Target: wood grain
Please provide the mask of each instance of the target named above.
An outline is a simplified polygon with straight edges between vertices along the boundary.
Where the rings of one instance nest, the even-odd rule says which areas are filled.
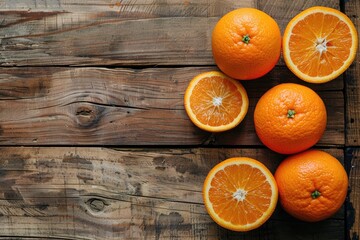
[[[360,72],[360,59],[359,61],[360,51],[358,47],[357,56],[354,62],[346,72],[345,74],[346,98],[346,146],[360,146],[360,82],[360,78],[359,80]],[[357,1],[346,1],[345,6],[345,12],[350,18],[356,27],[358,32],[360,32],[360,23],[359,19],[360,9],[360,3]]]
[[[175,149],[139,149],[71,148],[10,148],[0,148],[1,155],[0,164],[0,237],[21,237],[75,239],[249,239],[304,239],[344,239],[344,213],[343,208],[331,219],[317,223],[306,223],[295,220],[288,215],[278,206],[275,213],[265,225],[254,231],[245,234],[225,230],[217,226],[210,218],[206,212],[202,202],[202,186],[204,179],[211,168],[220,161],[233,156],[246,156],[255,158],[262,162],[273,172],[284,157],[268,150],[236,148],[231,149],[215,148]],[[336,149],[325,150],[343,162],[343,151]]]
[[[360,52],[358,48],[357,56],[354,62],[345,73],[344,77],[345,81],[346,123],[346,137],[345,142],[346,146],[354,146],[346,149],[346,164],[348,168],[349,174],[350,191],[349,196],[349,202],[347,208],[347,239],[355,240],[359,239],[360,233],[360,219],[359,215],[360,205],[360,166],[359,162],[360,156],[360,111],[360,78],[359,80],[360,71],[359,54]],[[360,13],[360,5],[358,1],[344,1],[344,8],[345,12],[356,26],[358,33],[360,29],[359,15]]]
[[[302,1],[289,1],[275,0],[271,1],[267,0],[258,0],[258,8],[267,13],[275,19],[279,25],[282,32],[283,33],[288,22],[299,13],[304,10],[311,7],[316,6],[323,6],[330,7],[335,9],[339,9],[340,7],[339,1],[324,1],[320,0]]]
[[[220,16],[233,9],[240,7],[254,7],[254,1],[208,1],[202,0],[194,2],[179,0],[172,1],[156,0],[145,0],[139,1],[133,0],[117,1],[109,0],[84,2],[79,0],[75,1],[55,0],[53,1],[3,1],[3,6],[1,11],[3,18],[0,31],[2,50],[0,64],[4,66],[53,65],[111,65],[115,64],[128,65],[166,65],[213,64],[209,42],[211,30]],[[37,4],[43,2],[48,4]]]
[[[0,57],[0,66],[9,66],[90,65],[94,66],[117,65],[127,66],[134,65],[214,65],[211,50],[211,32],[218,19],[229,11],[241,7],[256,7],[272,15],[283,30],[289,19],[305,8],[314,5],[338,6],[338,1],[330,0],[325,2],[319,1],[285,1],[257,1],[253,0],[239,1],[233,1],[201,0],[197,1],[181,0],[124,0],[120,1],[110,0],[96,0],[84,2],[80,0],[48,0],[20,1],[0,0],[0,42],[1,46]]]
[[[268,75],[256,81],[243,82],[250,99],[250,109],[244,121],[236,128],[225,133],[211,134],[203,131],[194,126],[184,111],[183,102],[184,92],[190,80],[199,73],[216,69],[209,67],[189,67],[185,68],[110,69],[104,68],[2,68],[0,75],[0,144],[6,145],[128,145],[247,145],[261,145],[255,133],[252,118],[254,107],[259,98],[266,90],[280,82],[300,82],[296,78],[292,78],[288,70],[282,67],[278,67]],[[328,110],[328,126],[318,146],[342,146],[344,142],[344,106],[342,88],[342,81],[335,81],[321,86],[307,85],[316,90],[323,99]]]
[[[211,30],[221,16],[237,7],[256,7],[274,17],[282,31],[290,19],[304,9],[318,4],[339,9],[339,0],[320,1],[248,0],[243,1],[215,0],[36,0],[28,1],[0,0],[0,239],[214,239],[259,240],[267,239],[286,240],[290,239],[359,240],[359,164],[360,118],[359,113],[360,95],[358,58],[345,75],[329,83],[318,85],[302,83],[286,68],[282,59],[271,72],[259,80],[243,82],[250,98],[250,111],[239,127],[226,133],[212,134],[200,130],[191,123],[183,108],[183,95],[188,82],[198,73],[216,69],[211,52]],[[316,147],[329,152],[345,164],[349,173],[350,190],[346,205],[330,219],[316,223],[306,223],[295,220],[283,211],[280,205],[267,223],[257,230],[247,233],[239,233],[225,230],[214,223],[205,211],[202,201],[202,183],[209,170],[217,163],[231,156],[247,156],[261,160],[273,173],[284,156],[275,153],[262,146],[255,134],[252,115],[257,100],[267,89],[283,82],[296,82],[313,88],[323,98],[328,110],[328,124],[325,134]],[[345,2],[345,11],[359,29],[360,2],[351,0]]]
[[[350,186],[349,197],[349,201],[347,207],[347,225],[348,233],[347,239],[355,240],[359,239],[360,233],[360,217],[359,213],[360,205],[360,148],[356,147],[356,148],[352,147],[347,149],[345,158],[347,167],[349,172],[349,182]]]

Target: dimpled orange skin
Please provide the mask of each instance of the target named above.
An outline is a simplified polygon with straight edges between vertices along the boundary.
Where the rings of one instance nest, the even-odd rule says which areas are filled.
[[[241,80],[247,80],[259,78],[269,72],[279,60],[281,49],[281,33],[278,25],[272,17],[262,11],[252,8],[239,8],[228,13],[219,20],[214,29],[212,35],[212,50],[214,59],[219,68],[227,75],[233,78]],[[248,35],[248,44],[243,38]]]
[[[293,154],[308,149],[317,143],[320,139],[325,131],[327,120],[326,108],[321,98],[311,89],[303,85],[291,83],[282,83],[268,90],[259,100],[255,108],[254,115],[254,123],[256,132],[262,143],[273,151],[283,154]]]
[[[338,160],[326,152],[318,150],[308,150],[304,152],[290,156],[281,162],[275,173],[275,177],[278,187],[280,202],[285,211],[296,218],[304,221],[313,222],[320,221],[330,217],[338,211],[344,202],[347,194],[348,184],[348,177],[346,171]]]

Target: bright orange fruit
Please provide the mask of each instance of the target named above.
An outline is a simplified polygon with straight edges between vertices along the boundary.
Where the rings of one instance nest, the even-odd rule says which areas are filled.
[[[264,145],[276,152],[284,154],[293,154],[308,149],[319,141],[325,131],[327,120],[327,115],[324,103],[318,94],[308,87],[299,84],[289,83],[282,83],[268,90],[259,100],[255,108],[254,115],[254,124],[257,135]]]
[[[202,73],[193,78],[187,87],[184,98],[184,104],[186,112],[193,123],[201,129],[212,132],[222,132],[233,128],[241,122],[247,113],[249,101],[246,91],[240,82],[232,79],[220,72],[216,71],[212,71],[210,72]]]
[[[346,171],[338,160],[326,152],[318,150],[307,150],[307,151],[297,154],[291,156],[282,161],[275,172],[275,178],[278,186],[280,202],[285,211],[300,220],[312,222],[323,220],[331,216],[338,211],[344,202],[347,194],[348,184],[348,177]]]
[[[332,8],[316,6],[303,11],[293,18],[288,24],[284,32],[283,39],[283,55],[286,64],[292,72],[302,80],[313,83],[323,83],[334,79],[344,72],[354,60],[356,55],[358,44],[358,38],[356,28],[349,18],[341,12]]]
[[[235,79],[246,80],[255,79],[260,77],[271,71],[279,59],[281,51],[281,33],[278,25],[274,19],[264,12],[253,8],[241,8],[232,11],[223,16],[216,25],[212,33],[212,49],[214,60],[223,73]]]
[[[274,177],[267,167],[260,162],[254,159],[245,157],[234,157],[226,160],[213,167],[207,176],[204,183],[203,190],[203,197],[206,209],[213,220],[221,226],[228,229],[236,231],[248,231],[257,228],[266,222],[275,210],[278,198],[278,189]]]

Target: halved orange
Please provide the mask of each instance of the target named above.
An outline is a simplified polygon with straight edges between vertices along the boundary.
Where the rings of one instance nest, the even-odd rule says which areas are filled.
[[[347,16],[338,10],[326,7],[315,6],[305,10],[294,17],[288,24],[284,32],[283,39],[283,56],[286,64],[291,71],[298,77],[306,82],[315,83],[322,83],[330,81],[342,74],[351,64],[354,60],[356,55],[358,44],[358,36],[355,26]]]
[[[218,71],[210,71],[198,75],[191,80],[186,90],[184,98],[184,104],[186,112],[193,123],[201,129],[211,132],[222,132],[233,128],[239,124],[244,118],[247,112],[249,103],[247,93],[245,89],[240,82],[229,77]]]
[[[259,227],[266,222],[275,210],[278,198],[278,189],[274,177],[267,167],[260,162],[254,159],[246,157],[234,157],[226,160],[213,167],[207,176],[204,183],[203,190],[203,197],[206,209],[213,220],[222,227],[235,231],[249,231]]]

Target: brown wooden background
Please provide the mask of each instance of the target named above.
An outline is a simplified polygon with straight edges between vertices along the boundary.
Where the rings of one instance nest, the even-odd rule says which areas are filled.
[[[7,239],[248,239],[359,239],[360,225],[360,96],[359,59],[338,79],[322,85],[307,84],[297,79],[287,68],[281,59],[276,67],[264,77],[255,81],[242,82],[248,92],[250,103],[249,113],[239,127],[225,133],[212,134],[200,130],[191,123],[183,109],[183,97],[187,84],[198,73],[216,69],[211,52],[211,31],[220,17],[229,11],[241,7],[255,7],[274,17],[283,32],[288,21],[299,12],[311,6],[322,5],[342,10],[351,18],[359,31],[360,2],[356,0],[343,1],[335,0],[324,1],[248,0],[244,1],[210,0],[0,0],[0,238]],[[273,171],[284,157],[265,148],[255,135],[252,118],[253,109],[259,97],[269,88],[281,82],[296,82],[313,88],[323,98],[328,110],[328,124],[325,134],[316,147],[331,153],[344,163],[350,178],[349,195],[345,205],[335,216],[322,222],[309,224],[293,219],[278,206],[275,213],[264,226],[248,233],[237,233],[220,228],[210,219],[203,206],[201,192],[203,181],[209,170],[217,163],[229,157],[242,155],[257,158]]]

